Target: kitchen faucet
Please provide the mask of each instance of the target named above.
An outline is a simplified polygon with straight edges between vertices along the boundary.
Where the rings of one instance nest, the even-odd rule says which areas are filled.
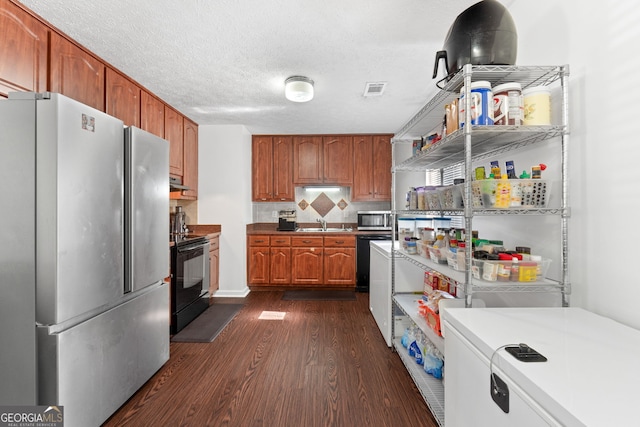
[[[318,218],[317,221],[318,222],[320,223],[323,231],[326,231],[327,229],[327,224],[326,220],[322,218]]]

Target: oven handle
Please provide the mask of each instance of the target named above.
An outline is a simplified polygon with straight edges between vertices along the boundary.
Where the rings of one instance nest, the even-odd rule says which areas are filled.
[[[188,245],[185,245],[177,247],[177,251],[181,253],[187,252],[190,251],[197,249],[206,247],[210,243],[207,241],[203,242],[201,242]]]

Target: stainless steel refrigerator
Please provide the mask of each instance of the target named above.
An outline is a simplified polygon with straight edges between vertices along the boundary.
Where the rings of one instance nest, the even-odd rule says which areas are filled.
[[[163,279],[169,275],[168,219],[169,203],[169,143],[140,129],[124,127],[122,121],[59,94],[11,93],[9,99],[0,101],[0,179],[3,185],[2,206],[0,214],[0,323],[0,405],[63,405],[66,427],[100,425],[163,365],[169,358],[169,285]]]

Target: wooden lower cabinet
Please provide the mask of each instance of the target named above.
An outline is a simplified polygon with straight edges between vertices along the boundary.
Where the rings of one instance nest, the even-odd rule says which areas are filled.
[[[247,276],[249,284],[258,285],[268,285],[270,280],[270,257],[269,236],[259,235],[248,236],[247,259]]]
[[[324,283],[327,285],[356,285],[356,259],[355,236],[335,237],[325,237],[324,248]]]
[[[209,253],[210,261],[210,278],[209,295],[212,296],[219,288],[219,233],[217,233],[209,239],[210,245]]]
[[[355,242],[355,236],[333,236],[329,237],[317,236],[286,236],[278,235],[248,235],[247,264],[247,273],[249,285],[272,286],[325,286],[354,287],[356,282],[355,271],[356,265]]]
[[[270,236],[270,266],[269,283],[275,285],[291,284],[291,238],[288,236]]]

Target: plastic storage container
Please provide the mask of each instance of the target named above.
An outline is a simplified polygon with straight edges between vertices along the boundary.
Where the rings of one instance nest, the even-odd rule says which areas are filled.
[[[521,84],[516,82],[506,83],[497,86],[493,89],[494,109],[494,125],[522,125],[522,121],[524,108]]]
[[[517,265],[518,273],[515,277],[510,274],[513,270],[513,261],[493,260],[486,260],[472,259],[472,274],[475,279],[480,279],[486,281],[531,282],[542,281],[545,277],[551,262],[551,259],[540,259],[538,262],[539,256],[536,260],[518,261]],[[505,276],[501,273],[508,272],[508,280],[500,279]]]
[[[496,179],[490,179],[488,180],[478,180],[472,182],[472,207],[477,208],[545,208],[548,204],[550,184],[548,181],[539,179],[510,179],[506,180]]]
[[[427,208],[429,210],[438,210],[442,209],[440,197],[440,193],[436,187],[427,187],[425,190],[425,196]]]
[[[536,86],[523,90],[524,106],[524,116],[523,125],[551,125],[551,120],[550,91],[548,87],[544,86]]]
[[[463,197],[463,192],[464,184],[459,184],[455,185],[451,185],[442,187],[438,190],[440,193],[440,200],[442,209],[460,209],[464,208]]]

